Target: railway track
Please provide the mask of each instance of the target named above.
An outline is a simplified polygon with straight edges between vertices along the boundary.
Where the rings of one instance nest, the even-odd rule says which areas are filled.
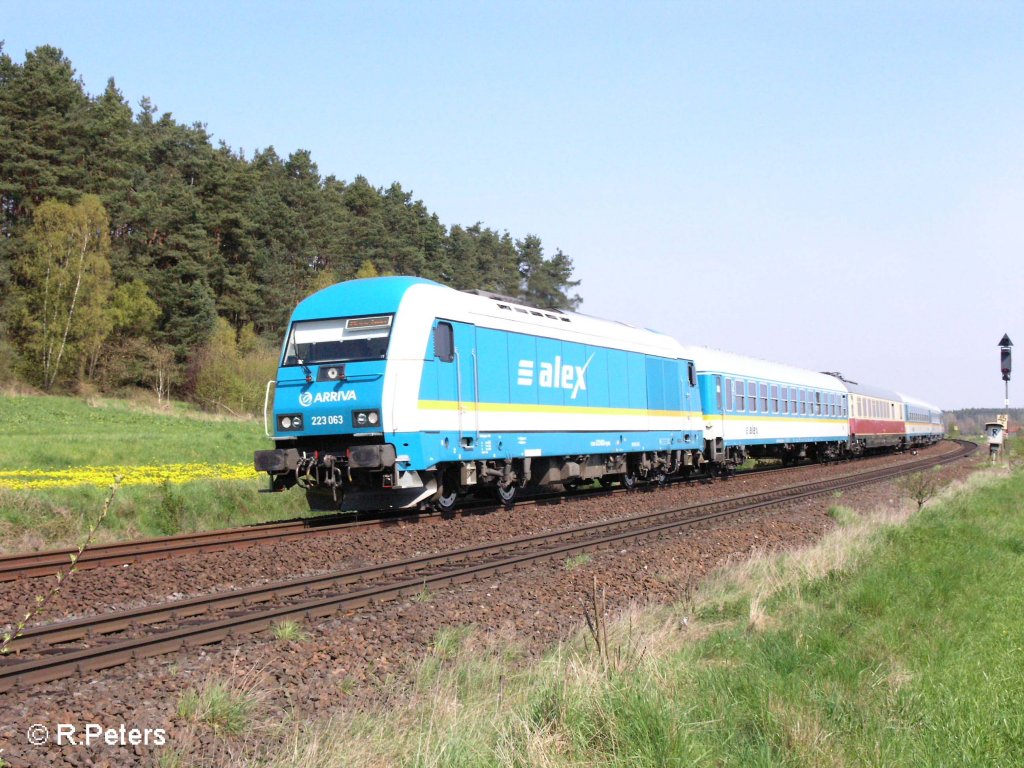
[[[619,545],[628,541],[712,525],[724,518],[785,504],[841,489],[857,487],[962,458],[977,448],[973,443],[961,443],[957,451],[908,463],[731,499],[661,510],[641,515],[581,525],[572,528],[399,561],[280,582],[31,628],[10,645],[19,655],[0,661],[0,691],[44,682],[124,664],[130,660],[174,652],[180,648],[219,642],[226,638],[262,631],[283,620],[316,619],[368,605],[497,574],[533,563],[565,558],[577,553]],[[128,635],[101,643],[99,638],[117,633]],[[70,642],[78,642],[81,647],[67,648]]]
[[[409,522],[423,522],[453,515],[476,514],[501,507],[494,501],[473,501],[450,513],[431,511],[400,512],[353,520],[358,513],[346,513],[262,524],[241,528],[225,529],[114,543],[89,547],[78,556],[74,566],[77,571],[116,566],[189,554],[237,549],[304,536],[334,533],[366,527],[380,527]],[[0,556],[0,583],[26,578],[48,577],[70,565],[76,549],[68,548],[38,552]],[[566,497],[563,492],[535,494],[521,499],[518,504],[523,506],[559,501]],[[622,488],[578,489],[570,493],[572,499],[626,492]],[[812,465],[785,468],[777,467],[749,469],[739,474],[744,475],[765,472],[788,472]],[[692,475],[690,482],[710,479],[699,475]],[[677,478],[669,482],[687,482]],[[641,489],[654,488],[644,484]]]
[[[411,515],[406,512],[400,514],[340,522],[341,515],[268,523],[242,528],[226,529],[115,543],[91,547],[82,552],[76,563],[76,570],[85,570],[107,566],[115,566],[200,552],[210,552],[252,546],[271,541],[278,541],[295,537],[331,533],[356,528],[393,525],[410,520],[421,520],[426,516],[422,513]],[[61,549],[42,552],[0,556],[0,582],[12,581],[20,578],[45,577],[68,566],[75,549]]]

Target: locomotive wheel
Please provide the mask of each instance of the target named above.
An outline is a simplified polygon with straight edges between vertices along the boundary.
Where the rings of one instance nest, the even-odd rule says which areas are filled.
[[[513,483],[506,487],[499,485],[497,487],[497,493],[498,497],[506,509],[513,509],[518,492],[517,484]]]
[[[441,493],[437,498],[435,502],[437,509],[443,513],[451,512],[455,507],[458,495],[456,491],[445,485],[442,489]]]

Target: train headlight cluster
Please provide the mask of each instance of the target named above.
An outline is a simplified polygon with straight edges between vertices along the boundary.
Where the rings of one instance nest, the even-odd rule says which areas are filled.
[[[376,410],[353,411],[352,422],[355,427],[377,427],[380,423],[380,413]]]
[[[298,431],[302,430],[304,425],[302,414],[284,414],[277,417],[277,424],[280,431]]]

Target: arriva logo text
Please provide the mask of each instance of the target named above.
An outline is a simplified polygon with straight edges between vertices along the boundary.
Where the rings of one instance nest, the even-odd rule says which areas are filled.
[[[539,362],[539,374],[537,378],[537,384],[541,387],[567,390],[571,390],[571,399],[575,400],[580,391],[586,391],[586,372],[593,358],[592,353],[583,366],[563,364],[561,356],[556,356],[553,362]],[[535,361],[527,359],[521,359],[518,364],[518,372],[517,385],[522,386],[532,386],[534,382],[535,368]]]
[[[315,403],[334,403],[357,400],[356,392],[352,390],[341,390],[343,391],[325,392],[318,392],[315,396],[309,392],[303,392],[298,398],[300,406],[307,407]]]

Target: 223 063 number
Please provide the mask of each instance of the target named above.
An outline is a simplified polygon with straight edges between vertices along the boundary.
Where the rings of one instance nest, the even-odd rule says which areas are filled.
[[[330,415],[326,416],[311,416],[311,426],[341,425],[344,424],[344,417],[340,415]]]

